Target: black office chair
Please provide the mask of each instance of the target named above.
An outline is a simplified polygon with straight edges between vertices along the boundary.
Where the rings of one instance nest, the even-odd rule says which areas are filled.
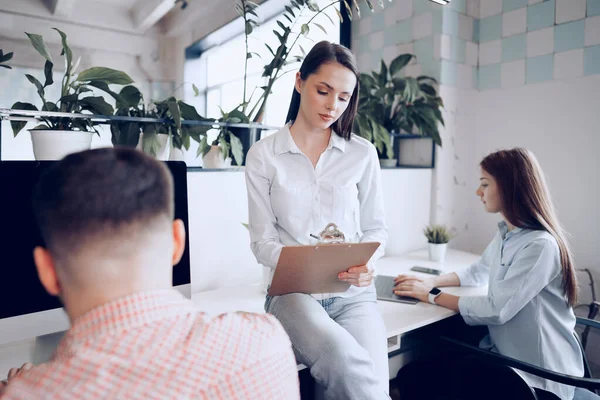
[[[509,392],[511,398],[516,398],[524,400],[547,400],[560,399],[555,395],[544,390],[530,388],[512,368],[553,381],[568,385],[587,389],[598,394],[600,390],[600,380],[592,377],[584,346],[574,332],[582,351],[584,363],[584,377],[577,377],[555,372],[509,357],[473,346],[445,336],[440,337],[442,343],[449,344],[456,349],[469,356],[463,360],[461,368],[466,369],[459,376],[466,377],[464,382],[457,382],[458,386],[462,386],[460,399],[470,399],[481,398],[483,389],[487,399],[489,394],[501,399],[500,391],[504,397]],[[589,333],[590,329],[596,329],[600,334],[600,322],[590,319],[577,317],[577,325],[584,326],[584,331]],[[477,387],[477,383],[488,381],[491,374],[494,384],[485,388]]]
[[[592,327],[588,325],[581,324],[581,331],[576,326],[576,329],[580,335],[581,339],[581,344],[585,352],[587,347],[590,330]],[[600,310],[600,302],[594,301],[590,304],[583,304],[579,306],[583,306],[588,307],[588,312],[587,319],[594,321]]]

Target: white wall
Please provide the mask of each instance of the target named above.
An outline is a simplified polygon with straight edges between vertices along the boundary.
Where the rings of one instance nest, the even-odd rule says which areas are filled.
[[[259,283],[262,275],[262,269],[257,263],[249,247],[249,235],[242,223],[248,221],[248,213],[245,180],[243,171],[229,172],[188,172],[188,194],[189,208],[192,293],[244,283]],[[385,205],[389,231],[389,239],[386,251],[387,255],[397,255],[426,246],[426,241],[420,230],[429,222],[429,214],[431,170],[383,170],[382,175]]]
[[[509,89],[504,89],[481,92],[473,110],[476,116],[475,135],[475,156],[478,161],[487,154],[501,148],[522,146],[534,151],[545,173],[559,218],[571,236],[571,243],[577,265],[594,269],[600,273],[598,245],[600,241],[600,208],[596,205],[600,194],[599,180],[600,160],[598,153],[600,147],[598,101],[597,95],[600,90],[600,75],[566,81],[555,81]],[[474,210],[467,221],[471,227],[467,234],[469,244],[463,247],[468,250],[481,251],[495,232],[495,217],[484,214],[476,197],[471,195],[468,206]]]
[[[431,222],[448,226],[456,235],[449,245],[454,248],[465,249],[470,249],[470,233],[475,228],[469,225],[469,219],[473,213],[480,211],[471,207],[470,201],[474,196],[474,191],[478,181],[474,174],[478,162],[475,155],[475,132],[476,114],[474,105],[478,103],[479,91],[459,88],[442,85],[440,89],[440,95],[444,100],[444,108],[442,112],[445,122],[445,128],[440,130],[443,147],[436,150],[436,167],[433,174],[432,181]]]
[[[468,92],[443,86],[440,90],[446,104],[444,112],[446,127],[443,132],[444,148],[438,151],[436,165],[432,181],[432,197],[431,214],[432,222],[446,224],[456,231],[457,235],[451,242],[451,247],[480,254],[496,232],[500,216],[486,213],[475,193],[479,179],[479,163],[484,156],[496,150],[520,146],[530,149],[537,157],[545,174],[559,219],[568,233],[577,268],[593,269],[597,286],[600,279],[597,244],[600,240],[600,210],[595,203],[600,193],[598,173],[600,169],[600,159],[597,154],[600,144],[597,94],[600,90],[600,75],[581,78],[557,80],[511,88]],[[581,280],[581,302],[589,303],[591,299],[588,275],[578,273]]]

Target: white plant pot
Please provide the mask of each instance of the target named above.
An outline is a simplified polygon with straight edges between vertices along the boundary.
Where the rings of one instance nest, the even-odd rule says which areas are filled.
[[[169,134],[157,134],[157,138],[159,146],[155,159],[164,161],[169,160],[171,150],[169,140]],[[144,133],[142,132],[139,139],[138,144],[136,147],[138,150],[143,151],[142,145],[142,141]]]
[[[92,140],[93,132],[72,131],[52,130],[30,130],[32,144],[34,155],[36,160],[59,160],[69,154],[90,149]]]
[[[212,145],[208,153],[205,154],[202,159],[203,163],[203,168],[212,169],[218,169],[228,167],[231,165],[231,158],[224,159],[220,146]]]
[[[393,158],[395,159],[379,159],[380,165],[381,167],[388,168],[393,168],[397,166],[397,159]]]
[[[429,257],[430,261],[443,262],[444,262],[447,249],[447,243],[439,244],[429,243]]]
[[[185,157],[183,150],[178,148],[173,147],[170,152],[169,159],[170,160],[179,161],[183,161]]]

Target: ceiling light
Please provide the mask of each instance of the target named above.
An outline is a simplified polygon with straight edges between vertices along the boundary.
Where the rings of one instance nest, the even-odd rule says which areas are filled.
[[[429,0],[431,1],[438,4],[442,5],[446,5],[450,3],[451,0]]]

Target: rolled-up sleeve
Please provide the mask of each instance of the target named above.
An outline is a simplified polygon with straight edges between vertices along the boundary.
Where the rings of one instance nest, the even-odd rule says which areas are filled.
[[[276,221],[271,205],[270,198],[270,191],[271,183],[265,171],[265,165],[264,160],[257,151],[257,147],[252,147],[249,151],[246,159],[245,174],[247,189],[249,217],[249,228],[251,244],[251,249],[256,258],[258,263],[270,268],[276,268],[283,245],[280,240],[280,237],[275,225]]]
[[[378,242],[381,244],[368,263],[370,268],[374,270],[376,261],[384,255],[388,236],[388,232],[385,217],[381,171],[376,150],[374,146],[369,146],[369,160],[364,174],[358,184],[358,197],[360,205],[360,226],[362,234],[359,242]]]
[[[560,269],[555,266],[560,265],[558,245],[549,239],[539,239],[530,243],[517,253],[504,278],[489,282],[489,291],[487,296],[469,297],[461,297],[458,304],[460,313],[467,324],[472,325],[501,325],[510,320],[549,284],[553,280],[560,274]]]
[[[495,249],[499,248],[501,240],[500,236],[497,234],[484,251],[480,259],[465,269],[455,272],[458,277],[460,282],[460,286],[482,286],[488,283],[489,279],[490,264],[492,259],[492,254]]]

